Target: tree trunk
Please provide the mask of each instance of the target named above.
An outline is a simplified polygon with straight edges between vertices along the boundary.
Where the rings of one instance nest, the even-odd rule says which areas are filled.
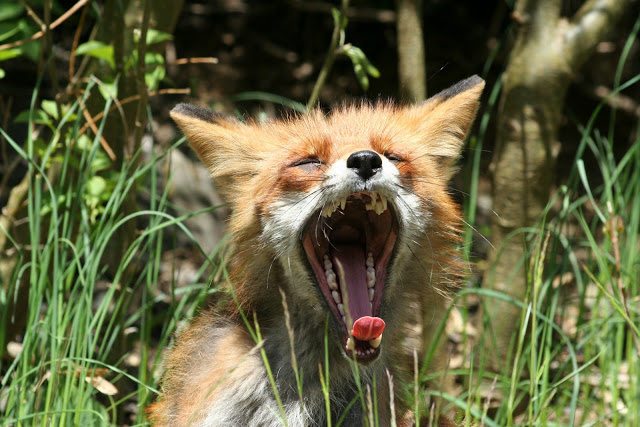
[[[492,162],[494,211],[500,216],[491,227],[491,239],[498,252],[491,253],[489,261],[491,268],[485,276],[484,286],[522,301],[528,291],[525,265],[528,261],[523,237],[520,233],[507,240],[507,236],[525,227],[535,226],[549,199],[555,162],[560,144],[557,140],[557,132],[567,90],[576,70],[583,64],[609,29],[613,27],[624,9],[630,4],[629,0],[590,0],[570,19],[560,16],[561,0],[518,0],[513,16],[521,24],[503,80],[503,91],[500,99],[496,147]],[[510,303],[489,297],[484,303],[485,316],[490,320],[484,335],[484,346],[489,368],[497,372],[503,369],[510,369],[510,363],[506,363],[516,333],[520,327],[519,322],[521,309]]]
[[[423,101],[426,97],[425,53],[422,26],[422,0],[397,0],[397,35],[399,88],[400,96],[404,101],[414,103]]]

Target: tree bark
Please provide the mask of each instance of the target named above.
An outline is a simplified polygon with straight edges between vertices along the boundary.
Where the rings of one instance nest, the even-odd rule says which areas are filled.
[[[400,96],[404,101],[414,103],[423,101],[426,97],[425,51],[422,24],[422,0],[397,0],[397,22],[398,69],[399,79],[399,90]]]
[[[527,291],[525,244],[521,234],[507,240],[507,236],[525,227],[534,226],[548,203],[555,163],[560,144],[557,139],[558,127],[567,90],[574,76],[574,71],[580,67],[630,4],[630,0],[593,0],[586,2],[571,19],[560,16],[561,0],[518,0],[513,16],[521,24],[503,80],[503,89],[500,100],[496,147],[492,161],[494,211],[500,216],[491,227],[491,241],[498,250],[490,255],[489,264],[491,268],[484,278],[484,286],[522,301]],[[490,322],[484,334],[484,347],[489,367],[496,372],[511,366],[506,362],[519,325],[521,309],[510,303],[489,297],[484,304],[485,313]]]

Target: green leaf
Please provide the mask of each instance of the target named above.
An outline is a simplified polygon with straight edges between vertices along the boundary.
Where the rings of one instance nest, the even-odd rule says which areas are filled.
[[[52,122],[48,115],[42,110],[33,110],[33,123],[39,124],[50,125],[52,124]],[[30,110],[25,110],[18,114],[18,115],[14,120],[15,123],[28,123],[29,121]]]
[[[0,42],[2,42],[10,38],[19,32],[20,30],[19,26],[17,26],[15,22],[3,22],[5,23],[0,23]]]
[[[17,48],[12,48],[14,49],[9,49],[0,51],[0,61],[2,61],[14,58],[20,56],[22,53],[21,49]]]
[[[146,40],[147,45],[149,45],[163,42],[168,40],[172,40],[173,38],[172,34],[164,32],[149,28],[147,31]]]
[[[86,190],[89,195],[94,196],[99,198],[105,191],[107,187],[107,184],[105,179],[99,176],[93,176],[87,181],[86,186]]]
[[[10,20],[17,17],[21,15],[23,11],[23,7],[17,2],[0,2],[0,21]]]
[[[112,45],[107,45],[106,43],[94,40],[81,44],[76,50],[76,55],[88,55],[97,58],[102,59],[108,62],[112,69],[115,69],[114,49]]]
[[[0,68],[0,79],[4,78],[6,74],[4,70]]]
[[[86,134],[81,134],[75,142],[75,146],[78,150],[83,151],[89,150],[91,149],[92,141]]]
[[[41,104],[42,110],[48,114],[48,115],[57,120],[59,118],[58,115],[58,110],[56,102],[52,100],[43,100]]]
[[[158,88],[159,84],[165,76],[166,73],[164,63],[164,58],[162,55],[155,53],[147,53],[145,56],[145,63],[147,67],[145,74],[145,82],[147,87],[151,90],[155,90]]]
[[[98,85],[98,89],[105,100],[117,98],[118,92],[117,80],[109,81],[104,80],[101,84]]]
[[[379,70],[374,66],[370,62],[364,53],[361,49],[350,44],[345,44],[342,49],[342,52],[350,58],[352,62],[356,76],[362,88],[366,91],[369,86],[369,81],[368,76],[376,78],[380,76]]]

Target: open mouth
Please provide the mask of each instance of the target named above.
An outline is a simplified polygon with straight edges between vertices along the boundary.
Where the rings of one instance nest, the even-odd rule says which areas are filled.
[[[303,237],[303,246],[323,295],[335,317],[343,329],[345,351],[359,361],[365,363],[374,359],[379,355],[383,329],[385,324],[379,315],[388,267],[397,236],[397,224],[392,207],[383,196],[375,192],[364,191],[352,194],[340,200],[325,206],[309,223]]]

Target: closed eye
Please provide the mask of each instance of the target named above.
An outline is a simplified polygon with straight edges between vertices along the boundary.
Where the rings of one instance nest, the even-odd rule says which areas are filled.
[[[298,167],[308,172],[312,172],[316,170],[321,167],[324,163],[320,160],[316,158],[304,158],[293,163],[288,166],[291,167]]]
[[[398,156],[392,154],[386,153],[385,156],[389,161],[395,164],[406,161],[406,160]]]

